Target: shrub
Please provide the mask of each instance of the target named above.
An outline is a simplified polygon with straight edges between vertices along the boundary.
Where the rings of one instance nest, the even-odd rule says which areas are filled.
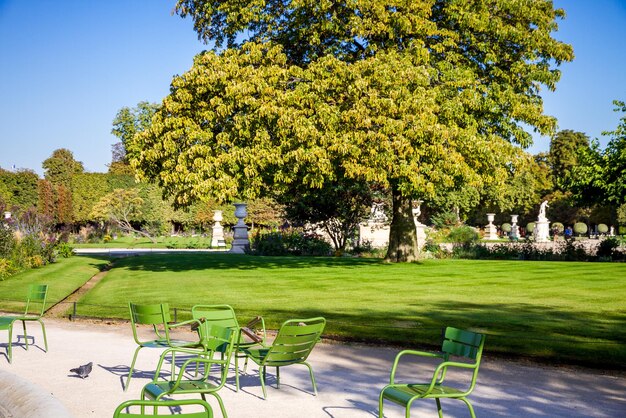
[[[503,223],[501,226],[502,231],[508,233],[510,233],[512,229],[512,228],[511,224],[507,223]]]
[[[533,234],[535,227],[535,222],[529,222],[526,227],[527,235],[529,235],[529,236]]]
[[[611,237],[602,240],[599,245],[597,251],[597,256],[599,260],[606,259],[611,260],[615,258],[618,258],[620,254],[617,250],[620,246],[620,242],[616,237]]]
[[[588,230],[588,228],[586,224],[581,222],[577,222],[576,224],[575,222],[573,229],[576,234],[580,236],[586,234]]]
[[[564,226],[562,223],[558,222],[554,222],[552,225],[552,229],[558,233],[558,234],[562,234],[564,231]]]
[[[2,223],[0,223],[0,257],[4,258],[8,258],[11,254],[15,245],[15,238],[12,230],[7,227]]]
[[[608,233],[609,229],[607,225],[602,223],[597,226],[597,229],[600,234],[604,234]]]
[[[18,270],[10,259],[4,258],[0,258],[0,281],[4,280],[10,276],[16,273]]]
[[[57,245],[57,249],[58,255],[64,258],[68,258],[72,256],[73,254],[73,249],[69,244],[65,242],[62,242]]]
[[[463,244],[461,245],[467,246],[479,240],[479,236],[475,229],[465,225],[461,226],[455,227],[451,229],[448,235],[448,241],[458,244]]]
[[[438,229],[449,228],[455,226],[459,223],[457,214],[453,212],[442,212],[431,217],[431,223]]]
[[[291,230],[285,231],[265,232],[261,231],[252,235],[249,253],[256,255],[276,256],[285,255],[322,256],[330,255],[332,251],[332,246],[320,236],[314,234],[310,234],[300,231]]]

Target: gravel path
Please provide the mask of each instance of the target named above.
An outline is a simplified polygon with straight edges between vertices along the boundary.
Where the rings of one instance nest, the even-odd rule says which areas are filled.
[[[22,344],[14,345],[13,364],[8,363],[6,357],[6,334],[0,336],[0,403],[6,407],[0,409],[5,416],[11,416],[6,406],[13,390],[2,392],[2,387],[9,387],[13,381],[28,382],[47,397],[46,402],[59,402],[58,409],[51,407],[43,415],[33,406],[27,415],[22,412],[14,417],[111,417],[116,406],[124,400],[138,398],[142,386],[150,381],[161,350],[144,349],[140,352],[131,386],[126,393],[121,389],[135,347],[129,324],[80,323],[59,319],[45,319],[50,350],[45,354],[40,330],[35,326],[28,328],[36,343],[26,352]],[[256,365],[250,365],[246,374],[241,378],[242,390],[234,392],[234,373],[221,393],[230,417],[288,418],[317,417],[324,418],[377,417],[378,393],[387,382],[392,360],[398,350],[384,347],[320,343],[310,358],[317,379],[319,394],[313,397],[306,367],[293,366],[281,369],[281,388],[269,387],[267,400],[263,400]],[[479,417],[592,417],[611,418],[626,417],[626,375],[574,368],[547,367],[486,357],[483,361],[476,389],[470,398]],[[464,403],[451,400],[443,403],[445,417],[469,417]],[[434,401],[418,401],[413,409],[412,417],[437,417]],[[73,376],[68,370],[90,361],[95,364],[91,375],[85,380]],[[385,404],[385,417],[392,418],[404,416],[403,410],[392,404]],[[216,417],[221,417],[217,403],[209,398]],[[427,368],[423,364],[416,369],[423,376],[427,376]],[[273,387],[273,370],[268,370],[269,382]]]

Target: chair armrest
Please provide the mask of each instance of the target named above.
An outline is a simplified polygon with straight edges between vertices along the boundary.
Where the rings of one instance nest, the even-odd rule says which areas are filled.
[[[391,372],[390,377],[390,384],[394,384],[396,371],[398,365],[402,357],[407,356],[413,356],[435,358],[439,358],[447,361],[447,354],[442,352],[430,352],[415,350],[404,350],[396,355]]]
[[[266,329],[264,319],[262,316],[257,316],[251,320],[247,323],[245,327],[240,327],[249,329],[253,331],[254,329],[258,328],[257,325],[260,324],[260,328],[262,332],[262,340],[260,340],[264,343],[266,339]],[[251,337],[248,333],[244,331],[254,342],[259,342],[261,341],[257,341],[258,335],[257,338]]]
[[[168,327],[171,328],[176,328],[182,326],[191,325],[196,327],[200,326],[201,322],[199,319],[190,319],[192,320],[181,321],[183,322],[172,323],[168,323]]]
[[[445,376],[447,368],[452,367],[467,369],[475,369],[478,365],[475,363],[464,363],[449,361],[444,361],[437,366],[433,374],[430,385],[424,394],[424,396],[429,394],[437,384],[441,384]]]

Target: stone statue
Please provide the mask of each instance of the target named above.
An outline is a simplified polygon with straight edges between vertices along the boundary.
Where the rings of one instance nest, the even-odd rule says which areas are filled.
[[[546,200],[541,203],[539,212],[538,216],[538,220],[541,221],[545,221],[547,220],[546,215],[546,208],[550,206],[548,206],[548,201]]]

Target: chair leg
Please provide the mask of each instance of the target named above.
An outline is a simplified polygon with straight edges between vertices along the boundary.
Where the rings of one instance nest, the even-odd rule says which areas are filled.
[[[260,379],[261,384],[264,397],[265,400],[267,396],[266,393],[265,383],[266,369],[264,365],[259,371]]]
[[[235,374],[236,388],[236,392],[240,391],[239,390],[239,375],[238,358],[237,353],[235,353]]]
[[[442,407],[441,408],[441,403],[439,398],[435,398],[436,403],[437,405],[437,409],[439,418],[443,418]]]
[[[224,418],[227,418],[227,414],[225,408],[225,407],[221,398],[216,392],[211,392],[210,394],[214,396],[217,400],[219,404],[222,414]]]
[[[303,363],[309,370],[309,372],[313,388],[314,394],[317,395],[317,390],[316,383],[312,367],[307,363],[305,362]]]
[[[464,398],[458,398],[461,400],[466,404],[469,410],[470,414],[472,418],[476,418],[474,410],[472,405],[468,399]]]
[[[28,339],[26,327],[26,321],[22,320],[23,330],[25,342],[25,347],[27,351],[28,349]]]
[[[7,354],[9,363],[12,363],[12,324],[11,324],[8,329],[8,339]]]
[[[44,323],[39,318],[38,321],[41,325],[44,342],[46,353],[48,350],[48,346],[46,334],[45,327]]]
[[[378,412],[378,417],[380,418],[384,418],[383,407],[384,400],[383,395],[384,391],[385,390],[381,391],[379,395]]]
[[[276,367],[276,373],[277,385],[277,389],[280,389],[280,371],[279,367]]]
[[[138,353],[143,347],[142,346],[138,346],[134,354],[133,359],[130,366],[129,373],[126,383],[124,387],[124,391],[127,391],[128,388],[131,380],[134,367],[138,354]]]

